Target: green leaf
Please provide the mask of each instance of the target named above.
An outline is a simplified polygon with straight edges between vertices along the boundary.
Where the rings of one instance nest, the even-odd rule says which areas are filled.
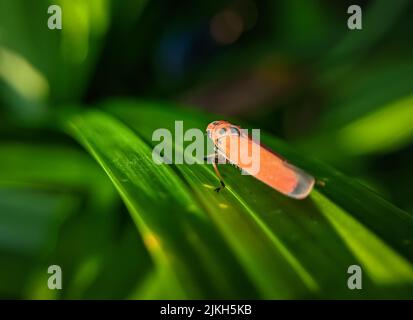
[[[308,199],[301,201],[286,198],[250,176],[243,176],[234,168],[222,165],[221,169],[227,186],[219,195],[212,190],[219,182],[208,164],[181,165],[155,165],[151,158],[152,134],[155,129],[162,128],[174,129],[174,120],[184,120],[184,129],[195,128],[204,129],[209,122],[216,119],[182,109],[170,111],[167,107],[151,103],[117,102],[106,104],[108,112],[92,111],[75,117],[69,121],[70,130],[102,166],[120,192],[145,240],[146,245],[153,257],[156,267],[153,279],[147,282],[138,295],[148,297],[144,288],[149,289],[158,297],[171,297],[171,288],[176,288],[176,297],[181,297],[180,292],[186,297],[239,297],[272,298],[323,297],[350,298],[392,296],[411,297],[413,281],[412,216],[390,204],[360,184],[334,170],[293,151],[282,142],[265,134],[261,136],[262,141],[293,163],[303,168],[317,178],[319,184]],[[363,291],[352,291],[347,288],[347,268],[354,264],[361,265],[363,272]],[[176,149],[178,153],[186,150]]]
[[[405,98],[385,106],[374,112],[353,122],[341,129],[338,133],[338,141],[345,149],[347,154],[363,154],[377,152],[382,152],[394,150],[409,144],[413,138],[413,128],[412,124],[413,114],[413,95]]]
[[[244,277],[242,269],[235,267],[237,263],[226,249],[226,245],[212,226],[203,210],[190,194],[184,182],[180,180],[169,166],[156,166],[152,160],[150,147],[131,131],[117,120],[103,113],[95,111],[74,118],[70,123],[71,130],[100,163],[115,185],[129,209],[142,234],[145,243],[158,269],[167,272],[170,286],[185,293],[185,297],[198,297],[227,296],[241,294],[243,289],[245,296],[254,291],[247,283],[237,287],[236,281],[241,281]],[[225,261],[226,268],[221,268],[215,261]],[[204,281],[207,279],[216,279],[213,281]]]
[[[46,285],[48,275],[46,271],[51,262],[64,266],[65,281],[68,291],[71,286],[73,274],[78,273],[77,269],[83,265],[85,257],[101,255],[107,245],[116,246],[116,241],[113,236],[116,219],[113,210],[118,201],[118,197],[111,183],[93,160],[82,150],[60,144],[36,143],[15,139],[14,140],[0,143],[0,214],[1,235],[0,240],[0,259],[8,263],[2,264],[0,272],[3,276],[1,280],[0,295],[4,297],[37,298],[55,298],[59,296],[58,292],[49,290]],[[140,253],[141,266],[146,266],[144,249],[135,251]],[[75,291],[79,298],[81,291],[81,285]]]
[[[412,100],[413,91],[409,85],[413,79],[413,65],[409,60],[403,59],[396,64],[389,63],[388,59],[374,59],[329,86],[330,96],[327,104],[328,108],[320,117],[320,125],[311,136],[306,136],[299,144],[309,152],[313,152],[319,158],[334,164],[350,163],[355,159],[359,159],[363,156],[371,156],[384,154],[396,151],[406,147],[413,141],[413,134],[411,122],[413,113]]]

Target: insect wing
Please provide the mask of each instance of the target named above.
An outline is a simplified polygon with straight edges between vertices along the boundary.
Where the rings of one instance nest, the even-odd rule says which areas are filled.
[[[221,152],[230,162],[235,164],[245,172],[254,176],[254,177],[280,192],[292,198],[299,199],[305,198],[311,191],[315,182],[313,177],[302,170],[290,164],[279,156],[267,149],[261,146],[247,136],[241,135],[242,136],[230,135],[219,139],[217,147]],[[253,162],[258,160],[256,152],[254,154],[254,148],[259,151],[259,159],[258,170],[255,169],[257,165]]]

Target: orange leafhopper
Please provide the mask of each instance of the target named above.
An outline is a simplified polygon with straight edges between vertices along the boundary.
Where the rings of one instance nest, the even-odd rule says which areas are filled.
[[[304,171],[290,164],[284,159],[259,143],[258,143],[247,134],[238,126],[233,125],[226,121],[214,121],[208,125],[206,130],[208,137],[214,142],[215,151],[213,165],[216,173],[220,180],[221,186],[215,189],[218,193],[225,185],[217,167],[217,157],[221,156],[228,162],[236,166],[246,173],[251,175],[276,190],[292,198],[299,199],[305,198],[311,191],[314,185],[315,179]],[[258,152],[252,160],[253,161],[258,158],[258,170],[253,170],[251,161],[246,160],[250,151],[255,148]],[[235,153],[232,148],[233,145],[238,146]]]

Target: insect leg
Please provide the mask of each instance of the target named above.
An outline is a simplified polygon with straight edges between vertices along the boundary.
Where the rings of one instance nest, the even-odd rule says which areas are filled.
[[[216,162],[213,162],[213,166],[214,170],[218,177],[220,181],[220,186],[213,190],[219,193],[220,190],[224,188],[225,188],[225,184],[220,173],[218,169],[217,164]]]
[[[220,181],[220,186],[214,189],[214,191],[218,192],[222,189],[225,188],[225,184],[221,175],[218,169],[217,164],[219,161],[219,154],[217,149],[214,150],[216,151],[212,154],[208,155],[204,157],[204,160],[207,161],[211,159],[213,161],[211,161],[215,172]]]
[[[216,151],[214,160],[212,163],[214,170],[216,174],[220,181],[220,186],[214,189],[218,194],[221,189],[225,188],[225,184],[221,175],[218,169],[217,163],[219,162],[219,154],[217,149]]]
[[[208,155],[204,157],[204,161],[208,161],[207,162],[211,159],[214,160],[211,162],[215,162],[216,158],[218,157],[217,153],[213,153],[213,154]]]

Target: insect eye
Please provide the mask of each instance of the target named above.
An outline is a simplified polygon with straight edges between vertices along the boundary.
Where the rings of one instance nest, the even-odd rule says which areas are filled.
[[[234,127],[231,127],[230,130],[231,133],[235,134],[240,135],[239,129]]]
[[[227,129],[226,131],[226,128],[222,128],[219,130],[219,134],[221,134],[221,135],[226,133]]]

